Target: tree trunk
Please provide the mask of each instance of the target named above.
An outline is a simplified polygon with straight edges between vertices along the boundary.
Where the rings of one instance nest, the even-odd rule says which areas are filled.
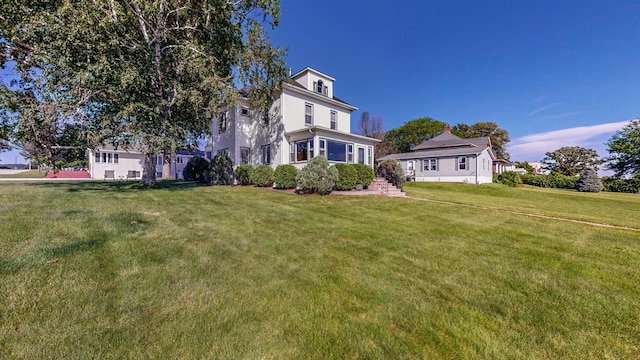
[[[145,153],[144,157],[143,172],[141,180],[142,185],[152,186],[156,186],[156,157],[155,153]]]
[[[172,176],[171,169],[172,171],[171,164],[171,153],[167,151],[166,150],[163,154],[162,178],[163,179],[169,179],[173,178]]]

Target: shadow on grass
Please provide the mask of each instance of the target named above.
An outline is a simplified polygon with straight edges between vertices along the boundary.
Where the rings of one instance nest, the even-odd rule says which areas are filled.
[[[69,181],[41,182],[31,182],[24,185],[29,186],[43,188],[67,188],[67,192],[100,191],[129,192],[152,191],[157,190],[176,191],[187,190],[196,187],[205,186],[195,182],[188,182],[177,180],[159,180],[156,186],[145,186],[137,182],[117,181],[110,182],[108,181]]]

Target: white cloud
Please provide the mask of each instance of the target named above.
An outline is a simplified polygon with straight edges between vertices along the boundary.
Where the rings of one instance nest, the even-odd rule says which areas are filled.
[[[549,104],[545,106],[539,108],[529,113],[528,116],[531,116],[544,111],[552,108],[556,106],[561,105],[561,103],[557,102],[555,103]]]
[[[621,122],[607,123],[590,126],[578,127],[533,134],[524,136],[514,139],[507,145],[507,149],[510,154],[513,161],[538,161],[544,158],[546,152],[550,152],[565,146],[579,146],[596,150],[602,158],[608,155],[605,143],[615,132],[620,130],[630,121],[623,121]]]

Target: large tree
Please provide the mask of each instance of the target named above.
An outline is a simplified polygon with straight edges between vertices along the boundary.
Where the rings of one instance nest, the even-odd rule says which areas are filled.
[[[567,176],[575,176],[585,169],[593,169],[597,171],[599,165],[603,163],[595,150],[585,148],[577,146],[568,146],[566,147],[562,147],[554,151],[546,153],[542,163],[544,169],[560,173]]]
[[[394,148],[399,153],[409,152],[411,148],[442,133],[446,123],[433,119],[429,117],[425,117],[410,121],[395,129],[389,130],[385,136],[385,141]]]
[[[495,122],[479,122],[471,125],[463,124],[458,124],[453,127],[451,131],[454,135],[464,138],[482,137],[486,136],[490,138],[493,150],[497,157],[501,159],[509,160],[510,156],[506,150],[506,145],[510,140],[508,131],[499,127]]]
[[[1,30],[4,60],[12,60],[24,79],[37,77],[45,84],[46,93],[65,98],[82,116],[58,116],[67,122],[83,121],[83,127],[90,130],[92,141],[108,140],[119,146],[140,145],[146,151],[142,183],[155,185],[155,163],[157,154],[163,153],[166,160],[179,147],[195,146],[199,138],[207,133],[212,117],[224,107],[232,105],[239,98],[239,88],[250,87],[249,98],[254,107],[263,110],[271,105],[275,89],[285,77],[283,50],[269,44],[266,29],[278,25],[279,1],[273,0],[231,1],[223,0],[92,0],[60,0],[48,3],[49,11],[37,11],[41,2],[3,1],[1,11],[7,14]]]
[[[616,176],[621,177],[625,175],[636,176],[640,175],[640,119],[636,119],[629,122],[624,128],[613,135],[606,144],[610,155],[606,160],[606,168],[614,171]]]

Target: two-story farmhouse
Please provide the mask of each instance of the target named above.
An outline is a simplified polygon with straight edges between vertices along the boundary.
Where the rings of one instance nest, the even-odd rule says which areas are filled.
[[[357,108],[334,96],[334,85],[335,79],[309,67],[289,77],[280,90],[267,115],[250,108],[245,98],[236,106],[225,110],[212,121],[211,135],[206,144],[205,149],[206,156],[210,159],[218,153],[226,152],[236,165],[249,164],[254,166],[266,164],[274,167],[281,164],[292,164],[299,168],[303,167],[312,157],[321,155],[326,157],[331,163],[359,163],[374,167],[373,149],[376,139],[361,136],[351,133],[351,113]]]
[[[395,159],[400,163],[406,175],[413,180],[420,182],[457,182],[475,184],[492,183],[493,163],[496,158],[494,153],[491,149],[491,142],[489,137],[483,137],[463,139],[452,134],[449,126],[446,126],[443,133],[428,140],[412,148],[410,152],[388,155],[378,160]]]

